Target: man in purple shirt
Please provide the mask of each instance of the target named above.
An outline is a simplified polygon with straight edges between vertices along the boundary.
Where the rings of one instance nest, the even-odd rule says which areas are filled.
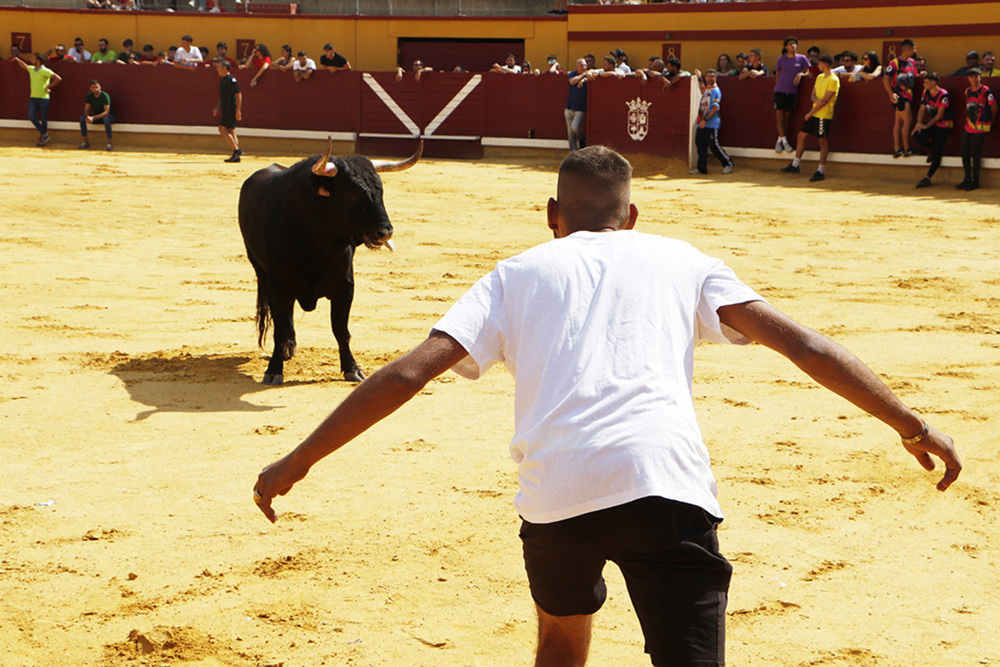
[[[784,40],[782,56],[778,58],[775,70],[777,80],[774,92],[774,108],[776,116],[778,139],[774,149],[777,153],[794,151],[793,147],[786,138],[790,117],[794,113],[797,101],[798,87],[802,77],[809,75],[810,61],[804,56],[797,53],[798,40],[792,35]]]

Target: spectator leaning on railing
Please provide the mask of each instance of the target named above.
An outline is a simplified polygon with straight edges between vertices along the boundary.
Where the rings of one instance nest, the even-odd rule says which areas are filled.
[[[297,55],[297,57],[294,61],[292,66],[293,74],[295,82],[303,82],[309,79],[316,71],[316,63],[311,59],[307,57],[306,51],[300,50]]]
[[[195,67],[203,63],[203,57],[199,49],[193,46],[193,37],[187,34],[181,37],[182,44],[181,48],[171,47],[176,49],[172,59],[177,65],[189,67]]]
[[[92,55],[90,62],[95,63],[114,63],[117,57],[117,53],[109,48],[109,43],[107,39],[101,38],[98,43],[98,52]]]
[[[588,72],[586,59],[581,58],[576,61],[575,71],[566,74],[568,81],[568,93],[564,114],[567,130],[569,149],[573,151],[585,147],[585,116],[587,108],[587,92]]]
[[[70,49],[68,53],[77,63],[90,62],[92,55],[90,52],[85,49],[83,40],[78,36],[74,41],[74,46]]]
[[[320,58],[320,65],[331,72],[336,72],[342,70],[349,71],[353,68],[345,56],[336,52],[333,43],[328,43],[323,46],[324,54]]]

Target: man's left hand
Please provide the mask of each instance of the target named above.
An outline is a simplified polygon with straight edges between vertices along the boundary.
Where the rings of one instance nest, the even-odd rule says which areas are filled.
[[[254,487],[254,502],[269,521],[275,524],[277,516],[271,505],[272,500],[277,496],[287,494],[297,482],[304,478],[308,471],[295,465],[292,459],[292,454],[289,454],[267,466],[262,470]]]

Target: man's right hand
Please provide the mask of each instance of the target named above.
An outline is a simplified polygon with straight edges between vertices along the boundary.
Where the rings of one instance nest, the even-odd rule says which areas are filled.
[[[928,434],[917,443],[910,445],[903,445],[906,450],[917,459],[921,466],[930,472],[936,468],[932,455],[940,459],[945,465],[945,474],[935,487],[940,491],[945,491],[958,477],[962,469],[962,465],[957,455],[952,438],[932,427],[928,427]]]

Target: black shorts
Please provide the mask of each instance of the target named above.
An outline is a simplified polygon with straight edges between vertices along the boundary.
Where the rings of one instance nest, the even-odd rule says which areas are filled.
[[[805,121],[800,131],[813,135],[819,138],[828,138],[832,119],[823,119],[812,116]]]
[[[899,96],[896,102],[891,105],[898,111],[904,111],[913,103],[909,99]]]
[[[797,99],[797,95],[788,93],[774,92],[773,103],[774,110],[780,110],[788,112],[794,112],[795,110]]]
[[[520,533],[531,594],[538,607],[551,616],[592,615],[604,604],[607,592],[602,572],[608,559],[620,566],[645,638],[645,649],[655,665],[724,666],[725,616],[732,565],[719,553],[716,526],[720,521],[699,507],[658,497],[647,497],[630,503],[549,524],[534,524],[523,520]]]
[[[223,111],[220,116],[219,125],[228,129],[235,129],[237,121],[236,118],[235,111],[229,112]]]

